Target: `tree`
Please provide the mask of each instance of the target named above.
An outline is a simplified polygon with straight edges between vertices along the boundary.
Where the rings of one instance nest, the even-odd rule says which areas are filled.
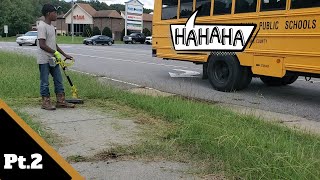
[[[102,32],[102,34],[108,36],[112,38],[112,32],[109,27],[105,27]]]
[[[96,26],[94,26],[93,31],[93,35],[101,35],[101,33],[100,29]]]
[[[8,31],[8,36],[15,36],[16,34],[20,34],[25,33],[30,30],[31,30],[31,24],[35,23],[36,17],[35,19],[34,14],[35,10],[33,4],[29,2],[31,1],[25,0],[2,0],[1,3],[0,10],[1,14],[0,21],[1,34],[4,35],[3,31],[3,27],[4,25],[8,25],[9,33]]]
[[[86,37],[91,37],[93,33],[91,28],[90,25],[85,25],[84,30],[83,36]]]
[[[151,33],[149,29],[145,28],[143,30],[143,34],[146,36],[151,36]]]

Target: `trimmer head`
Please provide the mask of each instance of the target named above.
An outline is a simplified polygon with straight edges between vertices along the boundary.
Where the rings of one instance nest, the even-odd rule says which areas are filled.
[[[65,101],[69,103],[76,104],[84,104],[84,101],[81,99],[66,99]]]

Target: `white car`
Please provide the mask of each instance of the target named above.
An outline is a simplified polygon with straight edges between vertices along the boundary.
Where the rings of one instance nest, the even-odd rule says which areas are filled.
[[[149,37],[146,37],[145,43],[148,44],[152,44],[152,36],[147,36]]]
[[[22,36],[21,36],[16,39],[16,41],[19,45],[20,46],[25,45],[23,44],[33,45],[37,45],[37,38],[38,34],[37,31],[30,31],[28,32]]]

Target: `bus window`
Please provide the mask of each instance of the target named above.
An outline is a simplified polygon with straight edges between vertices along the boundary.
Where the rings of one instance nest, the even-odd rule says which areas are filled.
[[[252,12],[256,12],[257,2],[257,0],[236,0],[235,11],[235,13],[243,13]]]
[[[210,16],[211,4],[211,0],[196,0],[196,8],[199,8],[197,7],[202,6],[202,9],[198,12],[197,16]]]
[[[175,19],[177,18],[177,14],[178,0],[162,0],[162,20]]]
[[[286,6],[286,0],[261,0],[261,11],[268,11],[281,10],[285,10]]]
[[[231,14],[232,2],[232,0],[214,0],[214,14],[217,15],[227,14]]]
[[[188,18],[192,15],[193,5],[193,0],[181,0],[180,3],[180,18]]]
[[[307,8],[314,7],[320,7],[320,1],[318,0],[292,0],[291,5],[291,9]]]

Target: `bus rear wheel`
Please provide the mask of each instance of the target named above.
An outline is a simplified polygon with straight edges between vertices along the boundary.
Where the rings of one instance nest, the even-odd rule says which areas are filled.
[[[252,73],[249,67],[245,67],[240,65],[239,61],[236,56],[230,56],[211,56],[209,60],[207,71],[209,81],[214,89],[221,91],[227,92],[245,89],[250,83],[252,79]]]
[[[290,75],[292,76],[286,76],[282,78],[274,77],[264,76],[260,76],[261,81],[268,86],[283,86],[288,85],[293,83],[297,80],[299,76],[295,75]]]

